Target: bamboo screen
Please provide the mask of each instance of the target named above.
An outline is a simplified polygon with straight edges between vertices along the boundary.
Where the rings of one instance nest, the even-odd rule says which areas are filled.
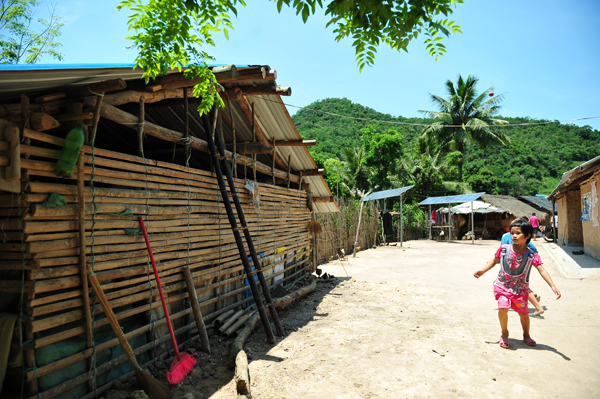
[[[321,213],[317,214],[317,219],[320,223],[323,230],[321,234],[317,235],[317,264],[325,263],[333,259],[337,259],[339,249],[343,248],[346,254],[352,253],[354,246],[354,241],[357,237],[357,232],[360,210],[360,203],[355,200],[345,200],[341,199],[337,201],[340,208],[340,212],[330,213]],[[378,210],[372,201],[367,203],[363,206],[358,239],[358,245],[363,250],[367,249],[376,244],[378,224]]]
[[[179,343],[194,337],[195,323],[191,316],[182,271],[189,263],[204,319],[209,321],[224,311],[242,306],[253,299],[246,294],[242,264],[219,192],[216,178],[209,172],[105,150],[84,146],[85,174],[85,233],[86,263],[92,265],[121,325],[128,326],[125,331],[138,357],[150,361],[160,354],[161,346],[171,349],[164,316],[143,236],[139,234],[139,216],[144,216]],[[84,343],[87,331],[80,279],[76,173],[69,179],[58,179],[54,172],[54,162],[58,158],[64,139],[26,129],[25,135],[32,143],[21,147],[24,191],[20,194],[1,193],[0,209],[4,242],[0,244],[0,294],[12,297],[10,312],[24,315],[23,329],[15,328],[12,349],[20,347],[19,340],[24,341],[25,375],[12,378],[25,380],[30,399],[48,399],[70,390],[71,396],[93,398],[97,388],[108,381],[110,371],[127,362],[115,337],[109,333],[104,341],[98,335],[108,324],[90,289],[94,344],[91,348],[83,343],[79,350],[40,363],[41,354],[77,339]],[[311,217],[305,191],[261,184],[259,208],[255,205],[242,180],[236,179],[237,188],[256,249],[263,257],[263,270],[267,281],[287,284],[304,277],[311,260],[310,237],[305,228]],[[68,202],[63,207],[46,207],[41,204],[52,193],[60,194]],[[114,353],[113,358],[104,355],[105,363],[100,362],[101,354]],[[0,157],[0,166],[6,165],[6,157]],[[62,373],[60,378],[50,378],[54,373]],[[93,175],[94,189],[89,184]],[[192,156],[207,156],[196,152]]]

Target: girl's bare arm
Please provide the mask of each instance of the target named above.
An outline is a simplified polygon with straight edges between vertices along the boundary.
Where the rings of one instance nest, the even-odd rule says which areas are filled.
[[[540,265],[536,267],[542,277],[547,283],[555,294],[558,295],[556,299],[560,299],[561,298],[561,294],[554,284],[549,274],[542,265]]]
[[[491,269],[497,264],[500,259],[495,257],[487,263],[486,264],[483,268],[479,270],[474,273],[474,277],[477,278],[481,277],[482,275]]]

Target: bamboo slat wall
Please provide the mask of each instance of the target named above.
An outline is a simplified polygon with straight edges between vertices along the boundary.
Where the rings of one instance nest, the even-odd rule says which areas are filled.
[[[169,337],[160,333],[166,327],[143,236],[126,234],[125,229],[139,229],[138,216],[145,217],[152,247],[177,334],[186,334],[177,338],[180,343],[193,336],[194,327],[182,270],[189,264],[204,319],[210,320],[223,312],[243,305],[252,298],[246,300],[243,269],[215,178],[210,172],[100,149],[84,146],[85,238],[86,262],[92,265],[120,323],[143,318],[144,322],[134,330],[126,331],[127,339],[143,336],[146,343],[135,350],[137,355],[147,352],[152,359]],[[72,376],[58,386],[39,388],[39,379],[85,359],[98,376],[127,361],[123,355],[103,364],[93,364],[93,355],[119,345],[116,338],[84,348],[78,352],[46,364],[35,364],[36,351],[91,332],[87,326],[80,271],[77,172],[69,179],[58,179],[54,172],[54,164],[59,155],[64,140],[47,134],[26,130],[30,145],[21,145],[22,191],[20,195],[0,192],[0,214],[4,241],[0,243],[0,292],[23,296],[22,311],[26,316],[23,330],[26,370],[25,375],[30,399],[47,399],[87,383],[92,396],[95,388],[88,373]],[[269,283],[283,274],[286,284],[303,277],[312,259],[310,247],[311,237],[305,229],[312,216],[307,207],[307,192],[260,183],[260,208],[255,207],[243,180],[236,179],[240,199],[258,252],[264,255],[263,271]],[[94,333],[108,323],[92,294],[89,298]],[[62,195],[68,204],[53,208],[41,204],[52,192]],[[14,333],[14,347],[19,347],[19,328]],[[0,156],[0,166],[6,166],[9,159]],[[284,268],[274,274],[274,268],[283,264]],[[7,142],[0,142],[0,150],[6,147]],[[92,175],[95,189],[90,186]]]
[[[352,253],[354,241],[356,237],[356,231],[358,224],[360,209],[360,204],[355,201],[338,200],[338,204],[340,208],[340,212],[330,213],[321,213],[317,214],[317,219],[320,223],[323,230],[321,234],[317,235],[317,264],[324,263],[332,259],[337,259],[339,249],[343,248],[346,254]],[[378,211],[373,202],[366,202],[362,211],[363,212],[360,224],[360,231],[358,235],[358,245],[364,250],[372,247],[376,242],[378,223]]]

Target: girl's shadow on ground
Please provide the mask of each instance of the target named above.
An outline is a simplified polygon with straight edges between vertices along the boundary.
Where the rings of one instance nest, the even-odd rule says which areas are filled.
[[[509,338],[509,348],[505,349],[499,347],[499,341],[491,342],[493,341],[486,341],[487,344],[497,345],[499,350],[510,350],[514,351],[519,350],[544,350],[553,352],[561,356],[564,360],[569,361],[572,359],[559,351],[555,348],[548,345],[538,343],[536,346],[529,346],[523,342],[524,341],[519,339],[513,338]]]

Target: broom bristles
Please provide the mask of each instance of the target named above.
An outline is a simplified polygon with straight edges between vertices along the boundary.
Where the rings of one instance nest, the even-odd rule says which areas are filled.
[[[173,396],[169,388],[164,384],[155,379],[154,377],[144,371],[140,369],[135,368],[135,375],[138,382],[144,392],[148,395],[149,399],[171,399]]]
[[[306,228],[309,233],[314,234],[319,234],[322,232],[322,228],[318,220],[314,219],[308,223],[308,224]]]
[[[168,382],[173,385],[176,385],[184,381],[186,377],[192,370],[196,363],[196,361],[194,357],[186,353],[180,353],[175,359],[172,364],[170,370],[166,376]]]

